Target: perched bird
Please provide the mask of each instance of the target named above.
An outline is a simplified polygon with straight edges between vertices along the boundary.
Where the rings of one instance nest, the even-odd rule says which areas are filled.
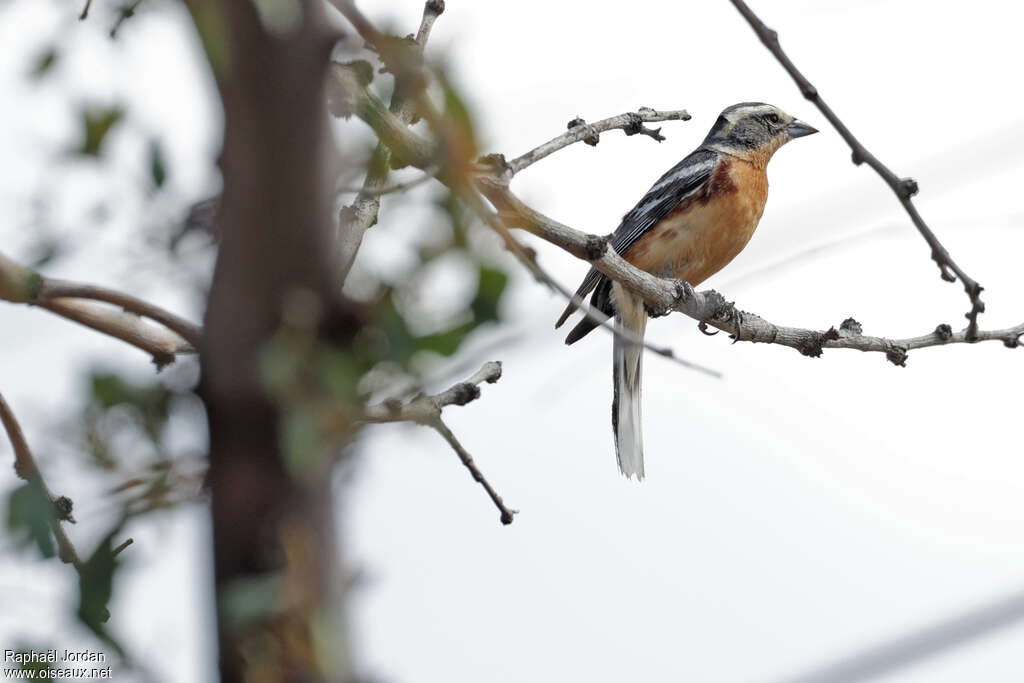
[[[816,133],[816,129],[769,104],[746,102],[725,108],[701,145],[659,179],[633,209],[626,214],[611,238],[611,246],[629,263],[656,276],[680,279],[696,286],[728,264],[748,243],[763,213],[768,189],[766,166],[775,152],[790,140]],[[612,420],[618,464],[623,475],[645,477],[641,425],[641,383],[642,347],[615,336],[613,344],[613,389]],[[643,299],[591,268],[575,294],[580,299],[592,291],[591,306],[609,316],[614,315],[616,327],[636,337],[643,337],[648,316]],[[587,316],[574,327],[565,340],[568,345],[578,341],[599,324]],[[555,325],[558,329],[578,307],[571,302]]]

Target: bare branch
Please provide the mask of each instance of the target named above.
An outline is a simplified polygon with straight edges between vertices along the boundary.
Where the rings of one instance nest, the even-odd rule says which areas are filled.
[[[339,194],[350,193],[358,193],[364,196],[374,196],[378,197],[382,195],[408,191],[435,178],[441,169],[440,165],[435,165],[434,167],[423,170],[423,173],[412,180],[390,184],[382,184],[369,187],[364,184],[362,187],[343,187],[336,190]],[[351,211],[353,207],[348,207]]]
[[[741,311],[714,290],[696,292],[686,283],[658,278],[631,265],[615,252],[603,237],[583,233],[550,218],[524,204],[501,181],[491,177],[477,181],[481,190],[502,213],[520,227],[591,263],[600,271],[640,295],[655,310],[680,312],[702,323],[729,332],[733,340],[779,344],[791,347],[808,356],[820,356],[824,348],[843,348],[884,353],[893,364],[904,365],[909,350],[932,346],[979,341],[1002,341],[1008,348],[1016,348],[1024,331],[1024,324],[1000,330],[980,330],[971,335],[968,329],[955,332],[947,325],[940,325],[931,333],[911,338],[899,339],[862,335],[859,324],[850,318],[838,331],[834,327],[821,331],[775,325],[753,314]],[[594,245],[603,245],[599,250],[594,251]]]
[[[491,211],[476,196],[463,194],[463,196],[481,219],[503,238],[506,247],[535,278],[556,293],[575,304],[579,310],[601,327],[628,344],[641,347],[686,368],[700,372],[716,378],[723,377],[718,371],[680,357],[670,348],[655,345],[623,328],[613,326],[605,314],[595,309],[587,302],[563,286],[542,268],[537,261],[534,251],[524,246],[515,240],[502,216]],[[590,245],[591,249],[603,249],[606,238],[596,238],[601,247]]]
[[[163,309],[130,295],[107,288],[68,281],[47,279],[36,271],[15,262],[0,252],[0,299],[40,307],[137,347],[151,355],[158,369],[172,362],[177,355],[183,353],[194,353],[201,337],[201,328]],[[81,299],[91,299],[122,307],[123,311],[97,305]],[[152,319],[164,326],[159,327],[146,323],[143,317]]]
[[[380,423],[406,421],[422,424],[428,424],[441,414],[442,409],[450,405],[464,405],[480,397],[479,385],[485,382],[492,384],[500,379],[502,372],[501,362],[488,361],[476,373],[463,382],[456,384],[444,391],[434,395],[419,395],[407,402],[390,400],[368,406],[364,410],[362,421],[370,423]]]
[[[498,233],[507,248],[536,279],[578,306],[585,314],[607,330],[629,344],[637,344],[680,365],[716,377],[722,377],[719,372],[679,357],[672,349],[654,345],[609,324],[607,317],[576,297],[538,265],[535,253],[518,242],[508,230],[503,217],[487,208],[477,191],[443,178],[439,178],[470,206],[479,217]],[[336,63],[332,72],[335,101],[347,102],[346,107],[367,123],[384,141],[407,154],[413,166],[427,169],[432,153],[416,151],[429,149],[430,143],[399,122],[379,105],[373,103],[374,98],[354,76],[349,67]],[[488,185],[504,188],[514,173],[503,155],[488,155],[479,161],[480,175],[474,179],[482,192],[494,203],[494,198],[481,188]],[[591,235],[584,250],[574,255],[584,259],[595,258],[604,252],[608,239]],[[626,113],[597,123],[605,130],[630,126],[639,114]],[[658,112],[647,109],[649,120],[668,120],[682,117],[680,111]],[[558,138],[546,144],[563,147],[574,142],[571,136]],[[440,116],[424,102],[424,116],[432,120]],[[551,149],[529,161],[523,161],[521,169],[556,150]],[[531,156],[532,151],[520,159]]]
[[[135,11],[143,0],[135,0],[130,4],[124,3],[119,10],[118,16],[109,33],[111,39],[115,38],[123,23],[135,15]]]
[[[118,306],[126,311],[158,322],[179,335],[194,347],[198,347],[202,334],[201,327],[150,303],[123,292],[95,285],[45,278],[39,297],[45,299],[68,298],[87,299],[104,302]]]
[[[474,480],[481,484],[500,512],[500,520],[503,525],[510,525],[518,511],[508,508],[501,497],[493,488],[477,467],[472,457],[442,420],[439,416],[434,422],[429,425],[443,437],[455,451],[465,467],[468,469]]]
[[[107,335],[121,340],[149,354],[158,370],[172,363],[179,354],[196,354],[196,348],[174,332],[149,324],[137,315],[115,310],[86,301],[71,299],[53,299],[27,303],[31,303],[67,319],[72,320]]]
[[[61,525],[61,521],[75,522],[72,513],[72,500],[64,496],[54,496],[47,486],[18,421],[2,394],[0,394],[0,421],[4,426],[13,449],[15,458],[15,472],[31,486],[37,487],[53,505],[53,510],[49,518],[49,524],[57,544],[58,556],[64,563],[71,564],[81,573],[84,566],[80,556]],[[119,546],[118,553],[132,543],[132,539],[129,539]]]
[[[442,420],[442,410],[449,405],[463,406],[481,396],[479,384],[497,382],[502,373],[501,362],[488,361],[476,373],[463,382],[456,384],[444,391],[434,395],[419,395],[408,401],[389,400],[365,407],[362,421],[370,423],[380,423],[405,421],[431,427],[447,441],[476,481],[482,485],[500,512],[502,524],[510,524],[517,511],[508,508],[478,468],[472,457]]]
[[[918,191],[918,184],[911,178],[900,178],[865,148],[820,96],[818,90],[799,70],[780,46],[777,32],[765,25],[743,0],[730,0],[750,25],[765,46],[775,57],[796,83],[804,97],[813,103],[837,130],[852,150],[852,159],[854,164],[866,163],[878,173],[894,192],[915,225],[931,249],[931,257],[939,267],[942,279],[952,282],[959,278],[971,302],[971,309],[965,316],[969,321],[967,329],[968,341],[974,341],[978,330],[977,317],[986,309],[980,297],[983,287],[962,270],[923,219],[912,202],[912,198]]]
[[[81,14],[80,12],[79,20],[82,21],[86,19],[91,8],[92,0],[86,0],[83,8]]]
[[[516,158],[507,163],[510,174],[514,175],[551,154],[577,142],[583,141],[592,146],[597,144],[600,133],[616,129],[623,129],[627,135],[645,134],[660,142],[665,139],[660,134],[660,129],[648,129],[642,123],[679,120],[688,121],[691,117],[686,110],[659,111],[646,107],[641,107],[638,111],[625,113],[588,124],[582,119],[578,117],[569,122],[568,131]]]
[[[383,194],[391,160],[391,149],[381,141],[374,152],[360,193],[352,204],[341,210],[338,232],[339,263],[340,277],[344,280],[355,258],[366,230],[376,223],[380,206],[379,196]],[[425,3],[423,15],[415,40],[421,55],[435,21],[444,10],[444,0],[429,0]],[[408,124],[413,121],[415,113],[414,102],[393,95],[389,110],[401,123]],[[358,22],[361,16],[351,3],[339,0],[333,2],[345,16]],[[368,26],[372,29],[368,22],[364,21],[356,26],[363,26],[363,31]],[[373,28],[373,35],[378,35]]]
[[[472,195],[445,178],[440,179],[454,189],[502,238],[507,246],[534,275],[571,299],[571,295],[536,266],[535,259],[509,235],[506,226],[521,228],[593,264],[598,270],[640,295],[652,309],[665,312],[678,311],[702,323],[730,332],[734,340],[782,344],[796,349],[809,356],[818,356],[823,348],[846,348],[885,353],[895,364],[904,364],[906,351],[927,346],[998,339],[1011,348],[1019,345],[1020,327],[985,331],[966,329],[954,334],[949,326],[941,325],[936,330],[950,329],[949,335],[936,332],[908,339],[896,339],[849,334],[841,335],[835,330],[821,331],[774,325],[755,315],[742,312],[713,290],[695,293],[689,285],[674,280],[660,279],[629,264],[611,248],[606,237],[581,232],[552,219],[525,204],[508,189],[508,181],[512,174],[502,155],[490,155],[481,160],[478,176],[473,179],[475,186],[498,210],[498,215],[482,209]],[[356,113],[386,140],[390,139],[400,150],[416,149],[425,142],[406,127],[389,124],[384,128],[364,106]],[[350,78],[343,87],[366,90]],[[347,96],[357,100],[364,98],[356,92]],[[412,164],[422,168],[426,160],[417,160]]]

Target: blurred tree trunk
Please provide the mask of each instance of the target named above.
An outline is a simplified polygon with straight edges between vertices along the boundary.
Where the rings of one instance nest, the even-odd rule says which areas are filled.
[[[222,681],[313,681],[349,678],[347,674],[326,671],[315,639],[327,637],[333,649],[343,634],[332,631],[330,592],[336,552],[328,468],[323,458],[300,471],[288,459],[282,446],[281,411],[259,379],[260,353],[279,327],[287,302],[297,298],[330,313],[336,297],[328,246],[331,204],[328,153],[334,149],[327,126],[323,93],[324,73],[334,37],[324,24],[318,2],[278,3],[279,16],[259,15],[252,0],[194,0],[188,3],[217,79],[225,114],[224,144],[220,164],[225,184],[218,219],[221,243],[207,309],[201,354],[202,374],[201,393],[208,413],[210,434],[210,478]],[[334,331],[350,338],[353,327]]]

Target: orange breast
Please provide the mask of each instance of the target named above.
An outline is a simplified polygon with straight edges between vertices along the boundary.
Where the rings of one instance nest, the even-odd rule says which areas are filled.
[[[686,200],[622,255],[632,264],[655,275],[682,279],[693,285],[699,284],[728,264],[748,243],[762,215],[767,196],[767,178],[764,168],[738,159],[730,159],[719,164],[704,194]]]

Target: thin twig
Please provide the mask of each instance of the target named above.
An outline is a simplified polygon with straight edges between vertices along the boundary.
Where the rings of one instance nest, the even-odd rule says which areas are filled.
[[[942,278],[951,282],[959,278],[971,303],[971,309],[965,316],[969,322],[967,327],[968,341],[973,341],[978,330],[977,317],[986,309],[980,297],[983,287],[962,270],[923,219],[912,202],[912,198],[918,191],[918,184],[911,178],[900,178],[865,148],[820,96],[818,90],[799,70],[780,46],[777,32],[766,25],[749,7],[743,0],[730,0],[756,33],[764,45],[775,57],[796,83],[804,97],[813,103],[837,130],[852,150],[852,159],[854,164],[866,163],[877,172],[897,196],[916,227],[931,248],[931,257],[939,267]]]
[[[675,280],[662,279],[641,270],[626,261],[611,248],[606,237],[581,232],[552,219],[526,205],[508,190],[509,172],[501,155],[490,155],[482,160],[474,185],[498,210],[498,215],[481,211],[478,200],[462,186],[447,178],[441,178],[450,187],[499,233],[509,248],[530,271],[546,282],[550,280],[536,265],[522,246],[509,236],[506,225],[522,228],[592,264],[602,273],[640,295],[653,310],[682,312],[701,323],[730,332],[735,340],[780,344],[792,347],[809,356],[819,356],[823,348],[843,348],[884,352],[891,361],[899,365],[905,362],[906,351],[926,346],[997,339],[1012,348],[1019,346],[1021,326],[985,331],[967,329],[954,333],[948,325],[939,325],[934,333],[903,340],[850,334],[842,335],[834,329],[822,331],[774,325],[754,315],[742,312],[713,290],[695,293],[689,285]],[[372,107],[361,107],[356,112],[382,139],[399,149],[420,168],[428,165],[427,155],[420,156],[418,150],[429,144],[406,127],[400,127],[395,121],[385,122]],[[339,87],[365,89],[351,77],[337,83]],[[357,91],[345,95],[356,102],[365,97]],[[428,109],[423,109],[424,118],[434,116]]]
[[[131,313],[154,320],[182,337],[194,347],[198,347],[202,336],[201,327],[179,316],[148,302],[126,293],[100,286],[63,280],[46,278],[39,294],[42,299],[69,298],[87,299],[113,304]]]
[[[117,546],[110,552],[113,557],[117,556],[135,542],[133,538],[129,538]]]
[[[141,4],[142,0],[135,0],[131,5],[125,4],[120,9],[118,17],[110,30],[109,35],[111,39],[115,38],[122,24],[134,15],[137,8]]]
[[[392,149],[382,141],[376,147],[361,191],[352,204],[342,209],[338,231],[338,268],[342,281],[346,278],[361,244],[363,235],[377,220],[380,207],[380,189],[386,182],[392,155]],[[443,0],[429,0],[425,3],[421,23],[415,38],[416,44],[421,56],[435,21],[445,9]],[[369,42],[379,41],[382,35],[361,15],[352,3],[344,0],[332,0],[332,2]],[[387,110],[403,124],[408,124],[413,121],[415,114],[414,102],[392,95],[392,101]]]
[[[149,354],[155,366],[161,369],[174,362],[179,354],[195,354],[198,349],[176,333],[148,323],[142,318],[134,314],[116,310],[88,301],[73,299],[50,299],[37,302],[27,302],[102,333],[125,342]]]
[[[158,368],[173,362],[178,354],[195,352],[201,336],[201,328],[163,309],[130,295],[107,288],[67,281],[47,279],[36,271],[17,263],[0,252],[0,300],[37,306],[126,342],[150,354]],[[126,309],[121,311],[98,305],[87,299],[109,303]],[[151,318],[162,326],[149,325],[142,317]]]
[[[536,260],[534,252],[521,245],[511,234],[509,227],[500,215],[489,210],[479,202],[472,202],[473,207],[478,216],[502,237],[506,246],[538,281],[547,286],[553,291],[576,305],[585,316],[627,344],[633,346],[639,346],[685,368],[703,373],[715,378],[721,378],[722,374],[716,370],[685,359],[677,355],[673,349],[656,345],[624,328],[612,325],[608,316],[592,307],[587,301],[571,292],[543,269]]]
[[[19,423],[4,397],[0,393],[0,418],[7,433],[15,455],[15,470],[18,476],[39,489],[53,505],[53,512],[47,518],[58,547],[58,557],[64,562],[72,565],[80,572],[83,567],[83,563],[73,544],[61,526],[62,519],[72,521],[71,512],[72,505],[70,499],[63,497],[55,497],[50,491],[45,482],[29,447]],[[60,501],[60,507],[58,512],[58,501]]]
[[[359,193],[363,196],[378,196],[399,192],[403,192],[418,186],[436,178],[441,169],[440,164],[423,171],[423,174],[411,180],[387,185],[378,185],[368,186],[364,183],[362,187],[341,187],[336,190],[337,194],[355,193]]]
[[[500,520],[503,525],[510,525],[518,511],[508,508],[501,497],[493,488],[476,465],[472,457],[442,420],[439,416],[434,422],[429,425],[445,439],[457,454],[464,466],[468,469],[474,480],[481,484],[500,512]]]
[[[480,383],[496,383],[502,374],[501,362],[488,361],[476,373],[463,382],[454,385],[435,395],[419,395],[406,402],[392,399],[366,407],[361,421],[371,423],[380,423],[405,421],[431,427],[447,441],[476,481],[482,485],[500,512],[502,524],[510,524],[517,511],[508,508],[478,468],[473,459],[442,420],[442,412],[445,407],[453,405],[464,405],[480,397]]]
[[[93,0],[86,0],[85,4],[79,17],[79,21],[84,21],[88,16],[91,6]]]
[[[467,379],[450,387],[444,391],[433,395],[419,395],[406,402],[392,399],[365,407],[361,421],[369,423],[381,423],[407,421],[428,424],[444,408],[450,405],[464,405],[480,397],[479,385],[483,383],[493,384],[499,380],[502,374],[502,364],[497,361],[488,361],[475,373]]]
[[[695,292],[686,283],[658,278],[629,264],[609,246],[605,238],[583,233],[550,218],[523,203],[498,178],[492,178],[478,184],[491,201],[514,226],[522,228],[593,264],[598,270],[640,295],[653,309],[680,312],[702,323],[729,332],[733,340],[786,345],[808,356],[819,356],[824,348],[843,348],[882,353],[895,365],[905,365],[907,351],[931,346],[980,341],[1002,341],[1009,349],[1018,347],[1024,331],[1024,324],[998,330],[978,330],[972,337],[967,329],[955,332],[947,325],[938,325],[934,332],[916,337],[900,339],[862,335],[858,322],[850,318],[838,329],[820,331],[775,325],[753,314],[741,311],[714,290]]]
[[[649,129],[641,125],[646,122],[657,122],[678,120],[687,121],[692,118],[686,110],[659,111],[646,107],[641,107],[638,111],[625,113],[588,124],[578,117],[569,122],[568,131],[506,163],[511,176],[551,154],[577,142],[585,141],[592,146],[597,144],[600,133],[616,129],[623,129],[627,135],[645,134],[659,142],[665,139],[659,134],[660,129]]]

